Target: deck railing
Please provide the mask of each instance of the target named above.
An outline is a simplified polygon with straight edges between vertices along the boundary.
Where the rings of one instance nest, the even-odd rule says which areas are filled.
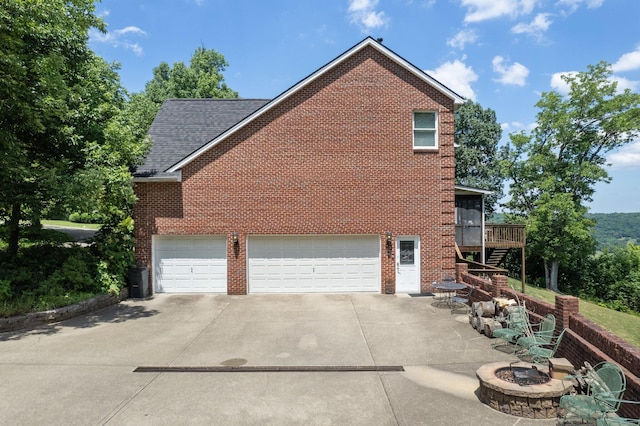
[[[490,248],[518,248],[525,247],[526,243],[526,232],[525,225],[515,224],[505,224],[485,223],[485,247]],[[456,225],[456,243],[461,247],[481,247],[482,243],[480,238],[481,230],[480,226],[468,225]]]
[[[511,248],[524,247],[526,244],[526,230],[525,225],[519,224],[501,224],[487,223],[485,226],[485,246],[489,248]]]

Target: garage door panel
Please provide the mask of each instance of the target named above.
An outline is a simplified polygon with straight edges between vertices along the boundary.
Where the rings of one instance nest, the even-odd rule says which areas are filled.
[[[201,236],[157,236],[154,240],[155,287],[157,292],[177,293],[184,292],[226,292],[227,282],[226,238],[221,237]]]
[[[380,245],[378,236],[321,236],[261,237],[257,236],[248,238],[248,267],[249,291],[254,293],[303,292],[329,292],[380,291]]]

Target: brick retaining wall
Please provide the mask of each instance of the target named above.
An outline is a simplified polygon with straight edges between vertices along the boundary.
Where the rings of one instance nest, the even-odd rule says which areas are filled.
[[[624,400],[640,401],[640,349],[609,332],[593,322],[583,317],[579,312],[579,299],[572,296],[557,295],[555,305],[534,298],[504,286],[504,279],[499,276],[495,276],[490,279],[481,278],[468,273],[466,264],[458,263],[456,267],[456,274],[459,281],[475,286],[473,301],[491,300],[496,295],[523,300],[532,317],[539,319],[543,316],[552,313],[556,316],[556,327],[558,331],[564,328],[568,329],[558,350],[558,355],[567,358],[577,369],[586,361],[593,365],[603,361],[615,362],[623,368],[627,381],[627,389],[624,395]],[[640,405],[623,404],[619,411],[622,416],[633,418],[640,418]]]

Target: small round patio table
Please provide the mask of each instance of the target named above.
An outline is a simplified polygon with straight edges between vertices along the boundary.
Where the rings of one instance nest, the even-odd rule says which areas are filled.
[[[468,287],[465,283],[451,282],[438,282],[432,285],[434,288],[440,290],[444,293],[444,300],[448,307],[452,307],[451,299],[457,290],[461,290]]]

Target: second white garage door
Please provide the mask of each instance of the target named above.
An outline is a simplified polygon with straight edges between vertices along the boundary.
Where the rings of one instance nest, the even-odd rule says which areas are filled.
[[[380,236],[318,236],[308,237],[294,236],[286,237],[252,236],[248,238],[248,265],[249,293],[304,293],[325,292],[329,293],[344,292],[379,292],[381,287],[380,272]]]
[[[154,252],[154,264],[155,292],[174,293],[205,292],[215,293],[227,291],[227,266],[226,241],[224,237],[199,236],[154,236],[153,240]]]

